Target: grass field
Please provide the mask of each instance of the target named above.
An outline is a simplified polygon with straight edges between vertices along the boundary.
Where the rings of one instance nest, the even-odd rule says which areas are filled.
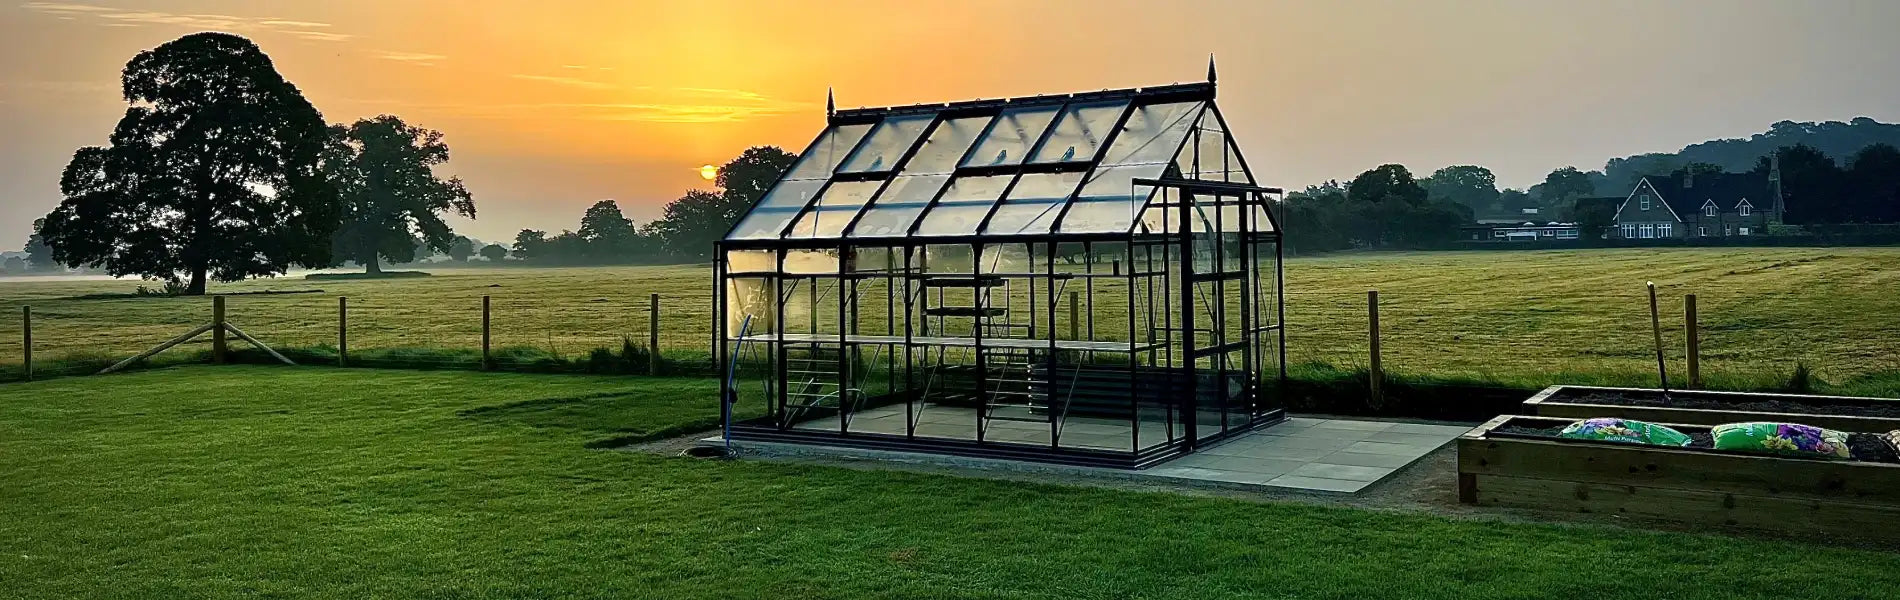
[[[718,462],[585,448],[590,441],[704,427],[715,412],[706,380],[232,366],[175,368],[120,375],[0,385],[0,576],[8,598],[466,597],[615,598],[1142,598],[1181,597],[1704,598],[1881,598],[1900,594],[1900,555],[1772,540],[1657,533],[1602,527],[1499,523],[1411,514],[747,461]]]
[[[1349,368],[1366,363],[1365,290],[1381,290],[1385,368],[1392,373],[1489,379],[1527,386],[1563,381],[1637,384],[1653,380],[1654,366],[1643,283],[1652,279],[1662,288],[1665,334],[1676,375],[1683,373],[1682,293],[1699,294],[1705,374],[1719,387],[1771,386],[1802,360],[1842,391],[1900,396],[1900,295],[1900,248],[1794,249],[1753,248],[1488,252],[1385,253],[1290,259],[1287,264],[1289,355],[1295,363],[1314,362]],[[704,356],[710,342],[711,300],[709,273],[703,266],[546,269],[443,269],[435,277],[370,281],[259,280],[214,288],[230,294],[232,322],[278,346],[309,347],[335,344],[336,296],[349,296],[351,349],[414,347],[477,349],[480,296],[493,296],[495,344],[577,357],[596,347],[618,347],[623,334],[645,343],[647,293],[663,294],[663,349],[670,354]],[[36,348],[42,360],[76,355],[125,356],[209,319],[208,299],[128,297],[137,282],[16,279],[0,284],[0,308],[15,316],[28,303],[36,312]],[[0,364],[19,363],[18,318],[0,319]]]

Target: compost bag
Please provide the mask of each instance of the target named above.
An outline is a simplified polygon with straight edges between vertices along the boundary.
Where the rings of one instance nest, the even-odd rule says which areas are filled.
[[[1848,433],[1793,423],[1750,422],[1718,425],[1711,429],[1714,449],[1769,453],[1822,458],[1850,458],[1851,454],[1847,441]]]
[[[1669,427],[1638,421],[1613,418],[1593,418],[1574,422],[1562,430],[1558,435],[1563,438],[1641,444],[1672,446],[1687,446],[1692,441],[1690,437]]]

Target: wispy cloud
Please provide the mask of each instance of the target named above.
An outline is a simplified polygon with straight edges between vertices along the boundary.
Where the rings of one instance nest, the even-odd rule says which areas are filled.
[[[328,31],[333,25],[326,23],[266,17],[262,18],[214,14],[191,14],[144,10],[131,10],[85,4],[60,2],[28,2],[20,6],[24,9],[68,20],[85,19],[95,21],[103,25],[118,27],[167,26],[251,33],[274,33],[307,40],[332,42],[352,40],[352,35]]]
[[[387,51],[381,51],[375,54],[378,58],[420,66],[433,66],[439,61],[446,59],[445,55],[422,53]]]
[[[524,80],[542,82],[579,88],[601,90],[614,89],[618,87],[612,84],[588,80],[572,77],[528,74],[512,74],[512,78]]]

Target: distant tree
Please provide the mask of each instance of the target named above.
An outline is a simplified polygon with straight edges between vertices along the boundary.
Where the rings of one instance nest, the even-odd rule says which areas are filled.
[[[58,270],[60,266],[59,262],[54,259],[52,248],[46,244],[40,232],[44,226],[45,218],[34,220],[32,228],[33,233],[29,235],[24,250],[27,254],[26,261],[28,270],[39,272],[49,272]]]
[[[416,261],[438,252],[449,252],[457,237],[441,215],[447,211],[474,219],[476,212],[474,202],[459,178],[440,179],[432,169],[449,161],[450,154],[440,132],[412,126],[395,116],[383,115],[333,129],[339,158],[330,173],[341,191],[343,223],[334,240],[337,257],[363,265],[368,273],[379,273],[382,261],[401,264]]]
[[[39,232],[57,260],[71,266],[100,264],[113,276],[135,275],[185,284],[186,294],[204,294],[209,279],[228,281],[283,273],[293,265],[320,267],[331,263],[329,240],[337,223],[334,191],[322,174],[321,164],[328,136],[320,113],[274,69],[271,60],[248,39],[224,33],[196,33],[139,53],[123,68],[122,87],[128,107],[111,135],[111,145],[77,150],[61,177],[62,203],[46,219]]]
[[[1401,165],[1393,164],[1386,164],[1364,172],[1353,179],[1346,188],[1348,196],[1355,200],[1373,203],[1395,202],[1414,205],[1423,204],[1428,200],[1429,194],[1415,179],[1408,169]]]
[[[1513,216],[1521,215],[1523,210],[1527,208],[1538,208],[1532,195],[1521,190],[1508,188],[1501,191],[1497,203],[1502,213]]]
[[[1469,165],[1458,165],[1440,168],[1420,183],[1427,190],[1429,198],[1434,201],[1455,203],[1468,207],[1474,211],[1488,214],[1502,211],[1498,203],[1501,193],[1496,184],[1496,175],[1485,167]]]
[[[516,235],[511,252],[517,259],[529,260],[540,258],[544,253],[548,240],[546,232],[542,231],[523,229]]]
[[[662,218],[647,225],[645,232],[659,243],[667,253],[684,258],[708,258],[713,246],[764,194],[797,159],[795,155],[773,146],[760,146],[747,149],[738,157],[720,167],[715,182],[722,189],[718,192],[693,190],[668,205]]]
[[[466,262],[475,252],[474,241],[466,236],[456,236],[454,240],[450,245],[446,253],[452,260],[458,263]]]
[[[1611,158],[1605,165],[1605,179],[1612,184],[1619,193],[1626,193],[1634,188],[1637,182],[1644,176],[1669,174],[1683,167],[1687,162],[1675,154],[1665,153],[1646,153],[1623,158]]]
[[[613,199],[598,201],[587,210],[581,220],[578,234],[588,247],[586,259],[596,262],[623,262],[640,258],[643,244],[632,220],[627,218]]]
[[[497,244],[490,244],[482,247],[479,251],[479,255],[490,263],[498,263],[505,260],[509,252],[507,248]]]
[[[1872,222],[1893,223],[1900,222],[1900,148],[1884,143],[1876,143],[1863,148],[1850,159],[1847,176],[1849,186],[1859,208],[1858,213],[1864,220]]]
[[[1777,149],[1772,155],[1779,157],[1781,181],[1786,211],[1784,221],[1791,224],[1811,224],[1838,223],[1853,220],[1853,205],[1843,193],[1843,172],[1833,159],[1812,146],[1797,144]],[[1761,156],[1752,172],[1763,175],[1768,174],[1773,163],[1770,156]]]
[[[1538,199],[1541,208],[1552,209],[1545,211],[1555,214],[1574,204],[1576,199],[1594,195],[1595,191],[1594,185],[1588,175],[1573,166],[1566,166],[1552,171],[1546,177],[1540,189],[1541,195]]]
[[[11,274],[22,274],[28,272],[26,261],[20,257],[15,256],[13,257],[8,257],[0,267],[0,273]]]

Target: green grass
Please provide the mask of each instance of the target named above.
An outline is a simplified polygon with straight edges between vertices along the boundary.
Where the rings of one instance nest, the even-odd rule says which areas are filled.
[[[0,577],[9,598],[318,597],[918,598],[1303,597],[1601,598],[1890,597],[1900,592],[1900,555],[1772,540],[1652,533],[1612,528],[1494,523],[1409,514],[745,461],[720,462],[586,449],[587,443],[615,435],[648,435],[706,423],[714,407],[704,380],[238,367],[191,367],[0,386]]]
[[[1290,360],[1349,369],[1367,364],[1365,290],[1380,289],[1385,369],[1395,374],[1531,387],[1572,380],[1633,385],[1655,380],[1644,281],[1655,281],[1661,288],[1664,331],[1674,374],[1684,374],[1681,295],[1699,293],[1704,378],[1721,385],[1758,387],[1785,378],[1799,361],[1812,366],[1826,391],[1900,396],[1900,293],[1900,248],[1674,248],[1555,251],[1378,253],[1290,259],[1286,265]],[[513,348],[526,360],[583,358],[595,347],[619,348],[624,336],[645,344],[647,293],[663,295],[662,348],[668,357],[703,362],[710,342],[711,284],[704,266],[539,269],[505,268],[450,269],[419,279],[312,281],[289,278],[216,286],[221,293],[323,290],[319,293],[232,296],[229,302],[232,322],[277,346],[314,347],[336,344],[336,296],[349,296],[351,349],[360,351],[401,349],[409,353],[401,364],[467,365],[480,342],[480,296],[493,296],[494,346]],[[0,285],[0,314],[17,315],[22,304],[35,307],[38,356],[44,365],[70,354],[128,356],[209,318],[209,299],[84,296],[129,292],[137,282],[33,280]],[[20,360],[18,319],[0,317],[0,371]],[[1124,311],[1117,293],[1103,292],[1100,331],[1121,330]],[[865,306],[873,321],[883,305]]]

